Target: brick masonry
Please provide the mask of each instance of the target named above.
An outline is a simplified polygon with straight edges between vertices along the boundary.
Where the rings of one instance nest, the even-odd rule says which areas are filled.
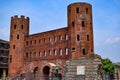
[[[45,74],[49,75],[48,73],[44,74],[43,70],[47,65],[50,69],[49,73],[50,72],[52,72],[52,66],[59,66],[62,70],[65,65],[66,65],[66,61],[70,59],[78,59],[81,57],[88,57],[89,55],[94,53],[93,31],[92,20],[92,7],[90,4],[82,2],[76,2],[78,3],[73,3],[69,5],[68,5],[67,9],[68,21],[67,27],[62,28],[41,33],[34,34],[30,35],[29,32],[29,24],[30,20],[29,17],[21,16],[22,17],[15,16],[11,17],[10,34],[10,44],[9,67],[9,71],[8,73],[9,77],[16,76],[14,75],[30,72],[36,73],[36,71],[35,71],[37,68],[41,76],[47,75]],[[61,70],[61,74],[63,74],[62,72]]]

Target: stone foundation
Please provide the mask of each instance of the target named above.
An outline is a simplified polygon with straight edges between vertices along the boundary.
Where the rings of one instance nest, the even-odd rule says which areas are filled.
[[[102,80],[102,73],[100,71],[100,65],[102,65],[101,60],[96,58],[87,58],[83,57],[79,59],[73,59],[69,60],[66,62],[67,64],[64,71],[66,72],[64,72],[66,77],[67,77],[67,80]]]

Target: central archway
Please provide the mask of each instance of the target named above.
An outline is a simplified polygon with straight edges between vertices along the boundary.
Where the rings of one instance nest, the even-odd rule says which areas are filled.
[[[43,73],[45,77],[45,80],[48,80],[49,78],[50,71],[50,67],[49,66],[45,66],[43,69]]]

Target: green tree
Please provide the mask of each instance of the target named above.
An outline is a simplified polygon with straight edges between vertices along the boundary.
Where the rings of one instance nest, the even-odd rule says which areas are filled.
[[[115,66],[110,59],[106,58],[102,60],[103,66],[104,74],[109,76],[110,80],[112,78],[115,71]]]

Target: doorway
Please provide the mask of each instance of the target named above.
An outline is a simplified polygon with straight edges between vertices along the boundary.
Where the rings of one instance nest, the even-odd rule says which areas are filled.
[[[34,72],[34,78],[37,78],[37,76],[39,72],[39,68],[37,67],[35,67]]]
[[[49,66],[45,66],[43,69],[43,73],[45,78],[45,80],[49,80],[50,68]]]

